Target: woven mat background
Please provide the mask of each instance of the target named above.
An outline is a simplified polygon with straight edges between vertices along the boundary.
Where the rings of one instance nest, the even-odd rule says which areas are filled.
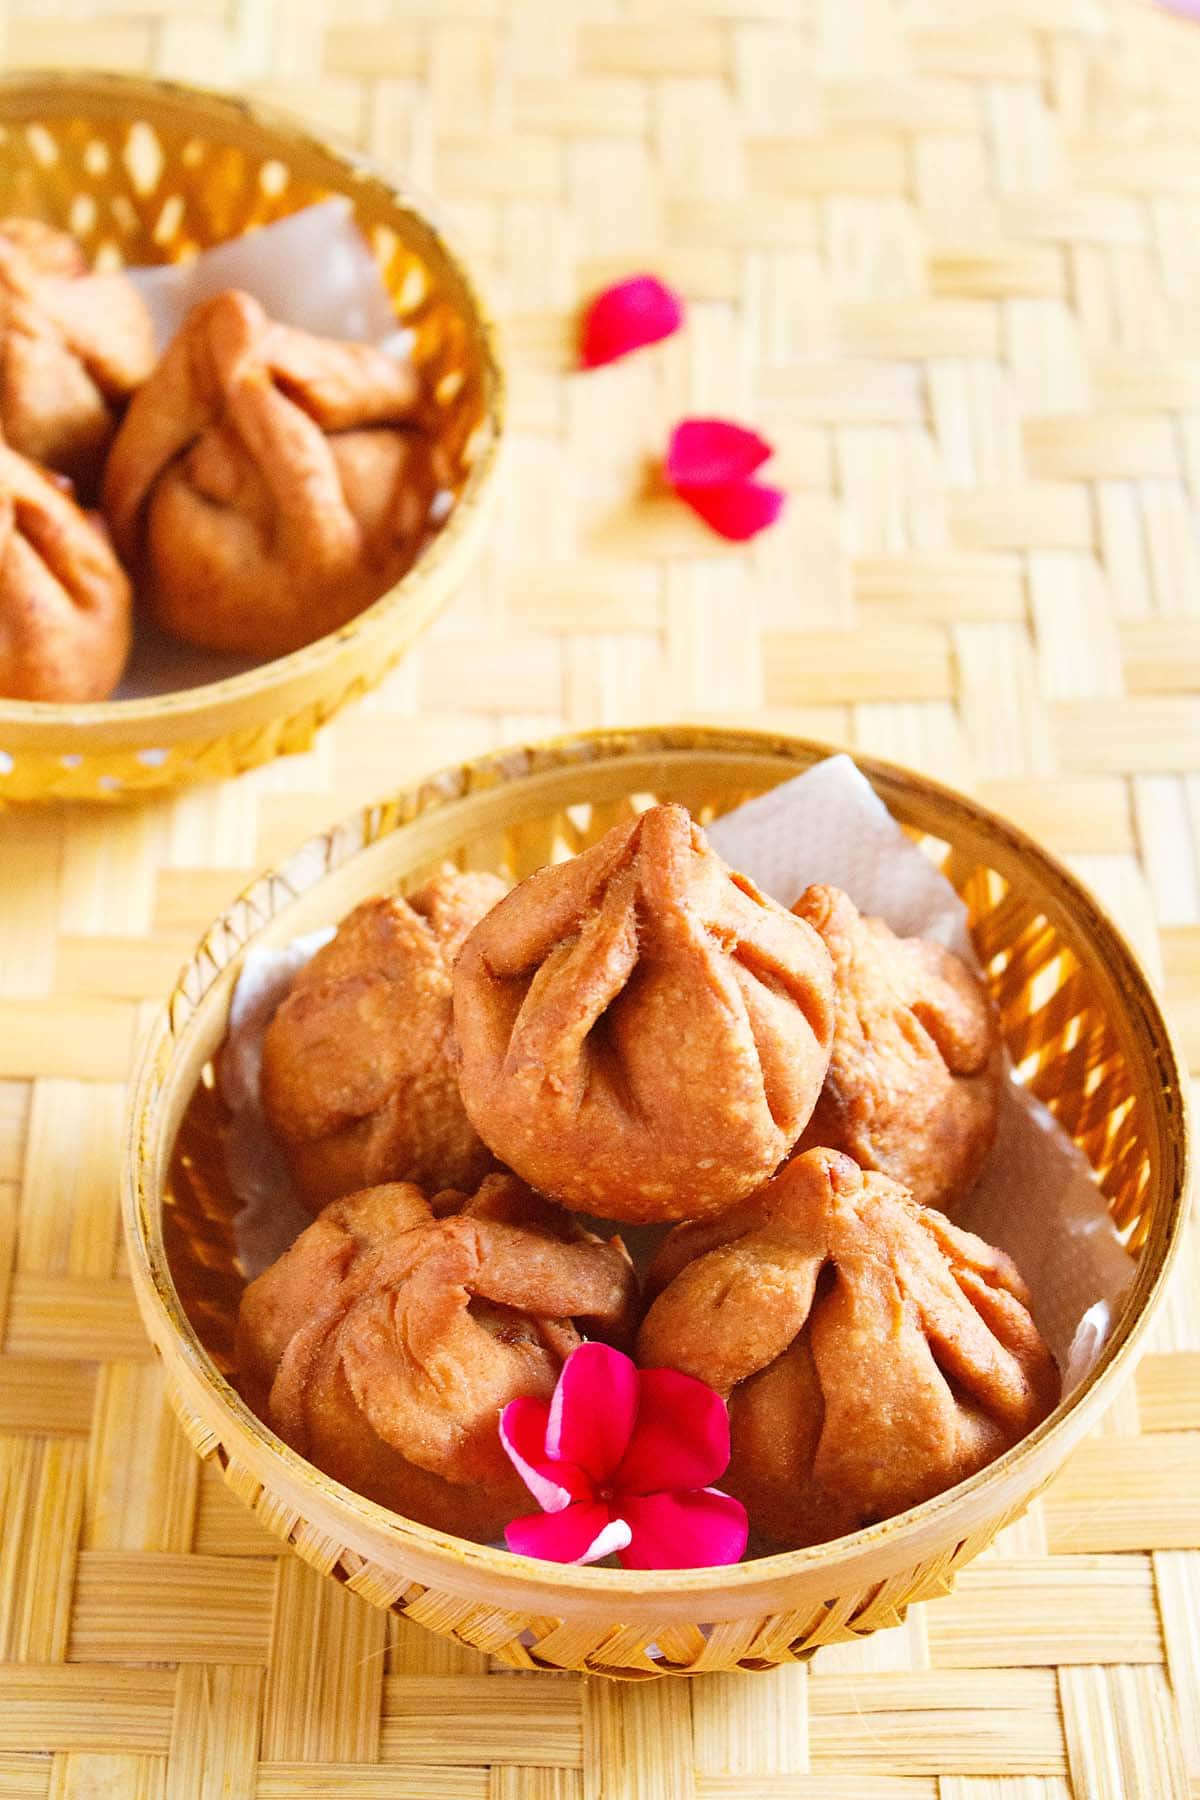
[[[1194,1242],[1136,1385],[1026,1520],[906,1628],[774,1674],[624,1688],[491,1672],[485,1659],[379,1615],[288,1558],[196,1463],[166,1409],[124,1278],[116,1212],[122,1093],[140,1024],[200,928],[252,871],[360,801],[485,747],[563,727],[699,716],[774,724],[861,746],[971,786],[1064,854],[1128,926],[1200,1059],[1200,584],[1194,503],[1200,494],[1200,31],[1131,0],[363,0],[274,6],[259,0],[19,0],[5,9],[2,50],[11,65],[74,62],[153,70],[272,96],[407,170],[457,224],[507,321],[514,384],[507,494],[490,557],[417,654],[305,755],[230,785],[130,810],[0,817],[0,1796],[43,1799],[625,1800],[1193,1800],[1200,1792],[1200,1269]],[[748,551],[730,551],[654,485],[652,460],[677,416],[708,410],[754,421],[776,441],[787,521]],[[575,306],[598,283],[643,266],[678,282],[692,303],[688,332],[669,345],[589,378],[571,374]]]

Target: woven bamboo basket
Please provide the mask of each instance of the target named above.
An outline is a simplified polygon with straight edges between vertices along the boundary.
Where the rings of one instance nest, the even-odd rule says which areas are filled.
[[[1028,1505],[1129,1374],[1182,1232],[1189,1160],[1183,1067],[1145,976],[1121,934],[1070,874],[1013,826],[923,777],[864,758],[859,764],[884,801],[939,862],[965,902],[1015,1066],[1087,1154],[1137,1268],[1126,1306],[1096,1369],[1037,1431],[970,1481],[906,1514],[834,1543],[713,1571],[639,1573],[543,1564],[420,1527],[350,1492],[305,1463],[253,1416],[226,1378],[242,1278],[235,1260],[212,1069],[245,945],[279,944],[339,917],[373,891],[415,885],[446,859],[515,876],[591,844],[615,822],[654,800],[680,800],[703,822],[789,777],[829,752],[811,742],[729,731],[671,728],[569,737],[449,769],[309,842],[278,870],[263,876],[212,926],[184,971],[145,1050],[131,1102],[124,1221],[142,1317],[168,1371],[171,1396],[193,1444],[270,1530],[308,1561],[370,1600],[522,1669],[572,1669],[628,1678],[768,1667],[900,1621],[911,1602],[947,1592],[957,1571]]]
[[[150,698],[63,705],[0,700],[0,803],[64,798],[115,799],[180,783],[229,777],[280,754],[303,750],[332,713],[373,686],[422,632],[458,585],[483,537],[503,422],[504,383],[493,326],[468,274],[422,206],[352,151],[326,144],[283,117],[256,105],[173,83],[116,75],[21,72],[0,76],[0,212],[37,216],[74,233],[91,259],[104,267],[179,260],[332,195],[347,195],[375,254],[399,319],[414,335],[413,355],[434,398],[455,499],[450,516],[403,579],[355,620],[303,649],[232,677]]]

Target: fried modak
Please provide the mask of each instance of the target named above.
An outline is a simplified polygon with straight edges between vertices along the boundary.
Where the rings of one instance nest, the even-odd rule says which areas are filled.
[[[618,1238],[605,1243],[509,1175],[491,1175],[472,1198],[446,1193],[430,1202],[415,1186],[395,1183],[331,1203],[280,1259],[247,1287],[242,1298],[235,1346],[240,1383],[249,1403],[292,1447],[338,1481],[414,1520],[466,1536],[494,1537],[528,1498],[502,1448],[497,1428],[500,1410],[519,1395],[550,1399],[562,1363],[585,1335],[627,1340],[636,1289],[631,1264]]]
[[[128,581],[101,528],[77,506],[61,484],[17,451],[0,444],[0,696],[23,700],[49,702],[95,701],[107,697],[119,681],[128,653],[131,631],[131,601]]]
[[[334,938],[300,970],[266,1030],[263,1049],[261,1093],[267,1121],[284,1150],[303,1199],[313,1212],[340,1195],[388,1181],[410,1181],[424,1186],[472,1189],[494,1163],[461,1104],[451,1045],[451,968],[469,931],[505,893],[505,883],[489,873],[440,873],[409,897],[379,896],[362,903],[343,921]]]
[[[400,578],[423,544],[439,479],[435,440],[416,426],[422,387],[412,366],[371,345],[337,342],[273,321],[253,297],[232,289],[196,306],[130,407],[105,468],[104,501],[117,547],[145,582],[153,615],[164,630],[201,647],[263,657],[289,653],[346,623]]]
[[[32,219],[0,220],[0,430],[9,446],[87,486],[94,485],[126,400],[150,373],[155,357],[153,326],[146,306],[132,283],[122,273],[92,273],[73,237]]]
[[[541,869],[513,890],[470,934],[454,971],[454,1018],[463,1105],[485,1143],[524,1179],[570,1207],[625,1221],[695,1218],[721,1211],[754,1191],[788,1154],[807,1120],[824,1079],[833,1029],[833,986],[830,960],[817,934],[721,861],[683,807],[663,804],[613,828],[602,840],[570,861]]]
[[[844,1151],[861,1165],[900,1180],[920,1203],[951,1212],[976,1183],[995,1138],[1002,1081],[1000,1026],[983,984],[961,958],[932,940],[897,937],[881,919],[862,916],[847,895],[833,886],[811,886],[793,910],[819,933],[831,956],[835,975],[835,1027],[828,1076],[799,1147],[827,1146]]]
[[[670,1366],[706,1381],[728,1398],[733,1455],[723,1485],[743,1501],[757,1530],[787,1547],[823,1542],[899,1513],[971,1476],[1035,1427],[1058,1401],[1058,1370],[1030,1314],[1028,1293],[1010,1258],[916,1202],[902,1186],[834,1151],[816,1148],[796,1157],[753,1200],[713,1221],[679,1226],[664,1240],[647,1278],[654,1298],[640,1330],[637,1353],[642,1366]]]

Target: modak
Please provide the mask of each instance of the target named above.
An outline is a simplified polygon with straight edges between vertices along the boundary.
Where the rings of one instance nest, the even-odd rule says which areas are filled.
[[[572,1208],[623,1221],[695,1218],[722,1211],[752,1193],[788,1154],[808,1119],[825,1077],[834,1025],[833,969],[819,935],[722,862],[682,806],[662,804],[615,828],[571,861],[539,869],[501,901],[469,935],[454,972],[454,1018],[463,1105],[484,1142],[525,1180]]]
[[[505,885],[493,874],[449,872],[437,876],[409,897],[380,896],[362,903],[342,923],[335,937],[301,969],[267,1029],[263,1049],[261,1093],[268,1122],[284,1150],[303,1199],[313,1212],[338,1195],[389,1181],[409,1181],[431,1187],[473,1188],[494,1162],[461,1105],[450,1040],[452,965],[469,931],[505,893]]]
[[[549,1400],[563,1361],[584,1335],[628,1340],[635,1290],[632,1266],[618,1238],[605,1243],[509,1175],[492,1175],[472,1198],[447,1193],[430,1200],[408,1183],[382,1187],[335,1201],[242,1296],[236,1344],[239,1379],[249,1404],[298,1452],[355,1491],[422,1523],[467,1536],[492,1537],[527,1504],[527,1496],[501,1446],[497,1425],[501,1408],[523,1394]]]
[[[370,345],[330,341],[272,320],[253,297],[232,289],[196,306],[129,409],[105,467],[104,500],[117,548],[144,582],[153,616],[166,631],[201,647],[262,657],[284,655],[345,624],[401,577],[423,544],[439,479],[437,445],[416,423],[422,389],[412,366]]]
[[[952,1212],[977,1181],[995,1137],[1002,1081],[1000,1026],[983,984],[959,957],[933,941],[896,936],[882,920],[861,915],[847,895],[835,887],[812,886],[793,910],[819,933],[832,958],[835,977],[835,1030],[827,1080],[801,1140],[801,1148],[825,1146],[844,1151],[864,1168],[887,1174],[907,1187],[920,1203]]]
[[[75,239],[38,221],[14,218],[0,221],[0,429],[6,444],[87,486],[94,485],[126,401],[150,373],[155,357],[153,328],[147,308],[131,282],[122,273],[92,273]]]
[[[1035,1427],[1059,1399],[1058,1370],[1030,1314],[1028,1293],[1008,1257],[919,1204],[897,1183],[825,1148],[798,1155],[753,1200],[715,1220],[679,1226],[667,1237],[647,1275],[654,1298],[639,1333],[637,1356],[643,1366],[669,1366],[703,1379],[728,1398],[733,1456],[722,1484],[743,1501],[757,1530],[783,1545],[796,1547],[825,1541],[894,1515],[968,1478]]]
[[[105,699],[120,680],[132,634],[130,586],[101,528],[76,505],[62,484],[14,449],[0,443],[0,696],[22,700],[60,703]]]

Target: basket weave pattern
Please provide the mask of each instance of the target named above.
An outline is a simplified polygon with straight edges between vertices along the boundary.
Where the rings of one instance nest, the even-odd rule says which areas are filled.
[[[528,1602],[522,1609],[484,1567],[469,1594],[418,1578],[402,1547],[377,1532],[372,1553],[364,1553],[341,1515],[337,1486],[310,1470],[291,1491],[178,1342],[152,1299],[169,1269],[183,1312],[218,1370],[230,1372],[233,1325],[243,1282],[236,1265],[221,1136],[222,1110],[207,1069],[182,1117],[161,1195],[154,1174],[168,1153],[164,1133],[186,1097],[181,1048],[196,1036],[198,1018],[244,944],[305,894],[320,903],[322,879],[343,870],[359,899],[374,885],[413,885],[442,860],[489,862],[510,879],[594,843],[612,824],[654,799],[684,799],[702,822],[815,759],[820,747],[747,735],[666,730],[570,740],[453,769],[305,845],[278,873],[261,878],[209,933],[177,985],[136,1101],[135,1134],[141,1151],[131,1258],[150,1330],[167,1364],[172,1398],[191,1441],[276,1536],[366,1598],[521,1669],[566,1668],[629,1678],[730,1668],[762,1669],[900,1621],[911,1602],[947,1591],[954,1573],[1021,1511],[1050,1472],[1044,1464],[970,1508],[945,1507],[932,1552],[911,1558],[889,1525],[875,1531],[880,1556],[856,1582],[831,1569],[826,1593],[814,1592],[811,1571],[794,1604],[729,1617],[700,1593],[684,1618],[676,1608],[621,1617],[622,1594],[598,1594],[560,1615]],[[1090,1156],[1118,1226],[1143,1257],[1141,1310],[1177,1230],[1182,1165],[1166,1147],[1179,1102],[1154,1093],[1154,1074],[1171,1049],[1126,958],[1124,969],[1070,878],[1049,863],[1036,867],[1016,833],[920,779],[878,767],[873,778],[899,818],[923,837],[964,900],[1012,1058],[1023,1076]],[[373,845],[370,877],[355,874]],[[508,1558],[480,1551],[501,1573]],[[160,1206],[163,1252],[154,1247]],[[294,935],[278,923],[271,941]]]

